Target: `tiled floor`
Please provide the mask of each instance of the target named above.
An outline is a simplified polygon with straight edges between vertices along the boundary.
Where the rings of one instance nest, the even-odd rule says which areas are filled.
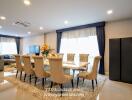
[[[29,93],[20,89],[17,88],[10,83],[9,82],[5,82],[2,86],[3,89],[0,90],[0,100],[39,100],[33,96]]]
[[[97,97],[96,100],[132,100],[132,84],[123,83],[119,82],[111,81],[112,80],[107,80],[104,85],[104,86],[102,90]],[[38,100],[37,98],[31,95],[32,94],[27,91],[24,91],[19,88],[18,88],[9,82],[7,81],[2,80],[2,78],[1,77],[4,76],[10,75],[10,73],[7,73],[5,74],[1,72],[0,73],[0,100]]]
[[[102,90],[99,95],[99,100],[132,100],[132,84],[130,84],[119,82],[108,80],[105,82],[105,84]]]
[[[0,100],[39,100],[30,94],[32,93],[30,93],[26,91],[21,90],[23,89],[18,88],[11,83],[7,81],[2,79],[3,76],[9,76],[13,74],[6,72],[7,73],[0,72]]]

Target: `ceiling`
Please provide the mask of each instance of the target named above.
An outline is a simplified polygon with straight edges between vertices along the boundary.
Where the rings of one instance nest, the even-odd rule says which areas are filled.
[[[23,0],[0,0],[0,16],[5,16],[7,20],[0,20],[0,24],[2,27],[2,29],[0,29],[0,34],[18,36],[29,36],[27,33],[29,30],[31,33],[30,35],[32,35],[37,34],[50,32],[59,29],[80,25],[97,22],[104,21],[111,21],[129,18],[132,18],[132,0],[29,0],[31,1],[31,5],[29,6],[25,6],[23,2]],[[25,27],[18,25],[14,25],[13,23],[17,21],[25,21],[30,23],[31,24],[29,27]],[[106,11],[110,9],[112,9],[114,13],[110,15],[107,15]],[[69,24],[65,25],[64,23],[65,19],[69,21]],[[39,30],[39,26],[43,26],[44,30]]]

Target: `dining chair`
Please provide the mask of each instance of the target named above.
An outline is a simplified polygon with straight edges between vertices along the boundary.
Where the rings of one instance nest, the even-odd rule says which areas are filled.
[[[47,77],[50,77],[50,73],[49,72],[44,70],[44,65],[43,56],[36,56],[32,57],[34,58],[34,65],[35,79],[35,84],[36,86],[37,78],[42,78],[42,85],[44,89],[44,79],[45,81]]]
[[[88,60],[89,54],[79,54],[80,63],[81,62],[88,62]],[[87,71],[88,67],[88,65],[87,66],[83,66],[85,67],[79,70],[81,71]]]
[[[58,53],[58,56],[62,58],[63,59],[64,54],[62,53]]]
[[[77,76],[77,86],[78,88],[79,78],[81,78],[91,80],[92,80],[92,87],[94,91],[94,79],[96,82],[96,86],[97,84],[97,80],[98,66],[99,62],[101,58],[101,56],[96,56],[94,59],[93,66],[91,72],[85,72],[87,71],[83,72],[85,71],[79,73]]]
[[[68,53],[67,56],[67,61],[74,62],[74,58],[75,54],[73,53]]]
[[[16,67],[17,71],[16,74],[16,79],[19,71],[20,73],[20,79],[21,81],[22,73],[24,70],[22,66],[21,60],[21,56],[19,55],[15,55]]]
[[[80,63],[81,62],[88,62],[88,58],[89,54],[79,54]]]
[[[74,63],[74,59],[75,55],[74,53],[67,53],[67,62],[71,62]],[[74,78],[75,70],[72,70],[73,72],[73,76]]]
[[[51,75],[51,89],[54,82],[55,83],[56,83],[60,85],[61,89],[61,96],[62,94],[63,84],[66,83],[68,83],[70,80],[72,84],[72,89],[74,87],[73,82],[73,76],[64,74],[64,72],[62,64],[62,58],[60,57],[57,58],[49,58],[50,71]]]
[[[79,54],[79,61],[82,62],[88,62],[88,60],[89,54]],[[75,75],[75,71],[80,71],[78,72],[83,71],[87,71],[88,69],[88,63],[87,65],[79,69],[74,69],[73,71],[73,75]]]
[[[25,72],[24,78],[24,82],[25,82],[26,76],[29,75],[30,76],[29,80],[31,84],[31,79],[32,75],[35,75],[35,73],[32,66],[30,56],[24,55],[26,56],[22,56],[23,64],[24,64],[23,68]]]
[[[48,55],[48,59],[50,57],[58,57],[58,54],[56,53],[49,53]]]

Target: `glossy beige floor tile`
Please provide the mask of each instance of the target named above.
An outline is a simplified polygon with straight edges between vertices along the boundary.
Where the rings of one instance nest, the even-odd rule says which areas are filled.
[[[0,83],[0,100],[37,100],[37,98],[36,98],[29,93],[30,92],[24,91],[18,88],[12,84],[5,80],[4,81]]]
[[[122,83],[124,82],[119,82],[108,80],[105,82],[105,84],[101,92],[100,93],[98,98],[100,98],[97,100],[132,100],[132,84]]]
[[[95,100],[132,100],[132,84],[130,84],[119,82],[112,81],[108,79],[107,79],[104,85],[102,90],[96,98]],[[15,86],[11,83],[5,80],[4,81],[2,77],[4,77],[12,75],[11,73],[5,72],[7,73],[0,72],[0,100],[39,100],[39,99],[32,95],[30,92],[22,90],[23,89],[16,87],[18,86]]]

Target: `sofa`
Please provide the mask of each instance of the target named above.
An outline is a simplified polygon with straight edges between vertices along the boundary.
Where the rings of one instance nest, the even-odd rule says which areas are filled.
[[[4,62],[0,56],[0,71],[3,71],[4,69]]]
[[[15,63],[15,56],[11,55],[0,55],[0,71],[3,71],[4,69],[4,65],[13,65],[11,64]]]
[[[0,55],[0,58],[3,62],[4,60],[4,65],[8,65],[12,63],[15,63],[15,56],[11,55]]]

